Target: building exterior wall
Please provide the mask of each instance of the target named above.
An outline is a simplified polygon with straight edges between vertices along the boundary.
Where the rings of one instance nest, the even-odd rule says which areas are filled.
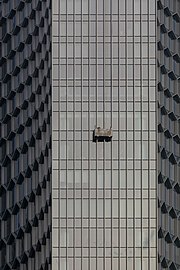
[[[51,18],[51,2],[48,0],[27,0],[23,1],[17,0],[2,0],[0,4],[0,269],[49,269],[51,258],[50,248],[51,228],[51,126],[51,83],[50,79],[51,61],[51,40],[50,36]]]
[[[158,188],[159,206],[158,217],[159,257],[159,269],[165,268],[176,269],[180,269],[180,253],[179,249],[180,245],[180,223],[179,219],[180,203],[180,165],[179,161],[180,153],[180,128],[179,124],[180,110],[180,90],[179,86],[180,74],[180,46],[179,42],[180,32],[180,2],[176,0],[172,1],[167,1],[158,1],[158,11],[157,15],[158,19],[157,35],[158,47],[158,108],[158,137],[159,151],[158,174]]]
[[[129,270],[155,270],[157,263],[157,250],[156,235],[157,231],[156,204],[157,171],[156,164],[156,2],[149,0],[120,1],[116,0],[82,0],[55,0],[51,2],[53,7],[52,16],[53,80],[52,103],[53,112],[52,131],[53,174],[52,179],[52,269],[75,270],[75,269],[112,270],[122,269]],[[113,137],[111,142],[92,142],[92,136],[94,128],[99,126],[106,129],[112,127]]]

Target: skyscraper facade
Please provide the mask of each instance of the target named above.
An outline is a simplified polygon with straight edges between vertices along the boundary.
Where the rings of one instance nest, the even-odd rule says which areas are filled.
[[[180,92],[179,88],[180,74],[180,0],[14,0],[0,0],[0,270],[12,269],[59,270],[117,270],[121,269],[132,270],[180,269],[180,168],[180,126]]]
[[[159,209],[158,214],[158,231],[159,245],[158,245],[160,269],[164,268],[173,269],[180,269],[180,219],[180,151],[180,121],[179,123],[180,117],[180,90],[179,86],[180,76],[180,22],[180,2],[176,0],[172,1],[157,1],[157,8],[158,9],[157,16],[157,41],[158,49],[157,56],[158,74],[157,78],[158,90],[158,150],[158,204]]]
[[[156,102],[157,98],[156,85],[156,18],[157,14],[156,1],[146,0],[112,0],[67,0],[59,0],[52,3],[52,40],[53,76],[52,107],[53,111],[52,132],[52,151],[53,155],[52,166],[52,269],[74,270],[78,269],[101,270],[153,270],[158,268],[157,259],[157,173],[157,150],[156,146],[157,138]],[[107,138],[107,134],[111,134],[112,138]]]
[[[0,3],[0,269],[17,269],[21,270],[28,269],[50,269],[51,255],[51,155],[51,81],[50,75],[51,65],[51,40],[50,36],[51,24],[51,4],[50,0],[2,0]]]

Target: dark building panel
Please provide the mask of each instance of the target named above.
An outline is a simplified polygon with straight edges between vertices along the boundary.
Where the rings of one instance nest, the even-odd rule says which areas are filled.
[[[158,20],[159,24],[157,28],[158,52],[157,50],[158,66],[158,125],[159,162],[158,167],[159,172],[158,181],[159,209],[158,214],[159,262],[159,269],[180,269],[180,254],[179,249],[180,227],[179,215],[180,209],[180,149],[179,145],[180,141],[180,128],[179,124],[180,114],[180,108],[179,104],[180,96],[179,80],[180,76],[180,68],[179,64],[180,46],[179,42],[180,30],[179,18],[180,6],[180,2],[176,0],[172,1],[162,1],[158,1]]]
[[[0,2],[0,116],[0,269],[50,269],[51,257],[51,247],[50,243],[51,237],[51,120],[51,83],[50,79],[51,65],[51,40],[50,36],[51,20],[51,0],[26,0],[22,1],[16,0],[6,0]]]

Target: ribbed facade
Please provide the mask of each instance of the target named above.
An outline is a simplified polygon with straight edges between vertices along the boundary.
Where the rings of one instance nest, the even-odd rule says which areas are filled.
[[[17,269],[21,270],[26,269],[50,269],[51,255],[50,245],[51,233],[51,83],[50,79],[51,65],[51,40],[50,36],[51,26],[51,4],[50,0],[3,0],[0,4],[0,269]]]
[[[158,214],[158,232],[159,244],[158,248],[159,254],[159,269],[180,269],[180,85],[180,33],[180,1],[176,0],[170,1],[166,0],[157,1],[158,17],[157,35],[158,47],[157,57],[158,59],[158,150],[159,154],[158,171],[158,205],[159,209]]]

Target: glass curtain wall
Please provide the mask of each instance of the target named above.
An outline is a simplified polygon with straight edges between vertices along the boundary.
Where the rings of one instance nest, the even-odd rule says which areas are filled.
[[[52,217],[53,226],[52,257],[53,269],[68,270],[116,270],[120,269],[129,270],[156,270],[156,178],[156,45],[156,12],[155,1],[147,0],[53,0],[53,28],[52,38],[53,50],[53,117],[52,121],[53,129],[53,138]],[[101,142],[93,143],[92,138],[94,127],[113,128],[113,137],[111,142]]]

